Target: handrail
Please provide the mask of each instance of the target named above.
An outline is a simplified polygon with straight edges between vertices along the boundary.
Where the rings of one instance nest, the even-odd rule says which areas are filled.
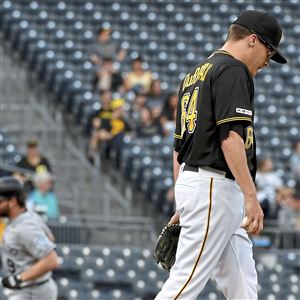
[[[133,243],[153,245],[157,238],[157,234],[149,223],[142,224],[133,220],[131,222],[123,223],[114,222],[113,220],[107,221],[98,220],[98,222],[85,222],[68,220],[66,223],[62,223],[48,219],[48,224],[54,235],[57,243],[67,244],[70,243],[76,243],[88,245],[91,243],[99,244],[103,243],[101,236],[109,234],[110,237],[116,233],[119,237],[105,242],[105,244],[111,243],[114,244],[123,244],[125,241],[128,245],[132,246],[131,242],[136,241]]]
[[[1,169],[6,171],[13,172],[17,172],[21,173],[28,174],[31,176],[32,176],[36,173],[35,172],[28,169],[23,168],[13,165],[2,163],[1,164]]]
[[[89,215],[87,214],[83,215],[79,215],[73,214],[75,215],[67,216],[62,216],[62,220],[60,222],[56,222],[56,224],[64,225],[67,222],[72,222],[76,223],[77,222],[83,224],[91,223],[92,224],[99,223],[103,224],[104,223],[117,223],[121,224],[132,223],[151,225],[154,223],[150,217],[132,216],[115,216],[111,215],[108,217],[104,215]]]
[[[106,217],[108,216],[89,215],[73,215],[69,217],[60,216],[59,221],[48,220],[48,224],[51,226],[57,228],[66,229],[70,228],[87,229],[91,230],[91,232],[95,231],[104,230],[115,230],[121,232],[125,231],[132,234],[132,231],[139,232],[147,232],[152,242],[156,240],[158,234],[155,229],[153,221],[150,217],[114,216],[109,216],[109,218]]]
[[[263,231],[262,230],[262,234],[267,233],[281,234],[290,233],[298,233],[300,236],[300,229],[290,226],[292,227],[283,227],[280,226],[276,227],[265,227]]]

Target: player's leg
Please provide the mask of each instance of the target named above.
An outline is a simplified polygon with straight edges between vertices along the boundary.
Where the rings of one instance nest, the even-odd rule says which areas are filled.
[[[196,299],[205,286],[211,275],[227,243],[234,231],[238,228],[243,216],[243,199],[238,197],[232,197],[236,194],[235,185],[224,178],[204,178],[190,172],[183,172],[177,181],[175,188],[175,194],[177,209],[180,213],[180,223],[182,227],[178,245],[175,264],[171,270],[170,276],[155,299],[158,300],[173,300],[177,299],[184,300],[191,300]]]
[[[257,275],[252,250],[252,243],[244,229],[239,228],[232,236],[223,252],[214,272],[213,277],[222,290],[226,299],[257,299]]]

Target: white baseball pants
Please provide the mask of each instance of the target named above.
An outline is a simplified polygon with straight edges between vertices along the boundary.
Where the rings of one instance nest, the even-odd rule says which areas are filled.
[[[252,250],[252,243],[245,230],[240,227],[244,214],[244,197],[238,185],[235,181],[225,178],[224,173],[208,168],[199,168],[199,172],[183,171],[184,163],[180,168],[179,176],[175,185],[175,194],[176,208],[180,215],[181,233],[179,239],[175,263],[171,270],[170,275],[155,300],[192,300],[197,298],[210,278],[214,278],[227,299],[257,299],[257,275]]]

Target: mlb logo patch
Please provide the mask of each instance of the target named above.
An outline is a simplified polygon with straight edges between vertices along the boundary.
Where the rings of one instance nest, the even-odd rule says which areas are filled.
[[[236,112],[238,113],[247,115],[252,116],[252,111],[250,110],[245,109],[241,108],[236,108]]]

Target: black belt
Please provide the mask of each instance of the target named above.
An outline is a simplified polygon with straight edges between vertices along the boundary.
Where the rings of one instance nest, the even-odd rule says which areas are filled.
[[[30,288],[40,286],[48,282],[49,282],[50,279],[46,279],[46,280],[39,282],[29,284],[22,287],[21,288],[21,289],[26,288]]]
[[[199,168],[197,167],[192,166],[185,164],[185,167],[184,165],[183,171],[187,171],[198,172]]]
[[[199,168],[199,167],[192,166],[185,164],[184,169],[183,167],[183,171],[187,171],[198,172]],[[230,176],[229,174],[225,173],[225,178],[232,179],[230,180],[235,180],[232,175]],[[217,169],[216,171],[218,171]]]

